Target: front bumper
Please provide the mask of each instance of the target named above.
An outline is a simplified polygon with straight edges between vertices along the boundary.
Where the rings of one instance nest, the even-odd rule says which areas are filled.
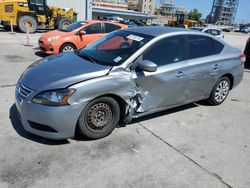
[[[54,44],[45,40],[41,39],[39,39],[38,43],[40,48],[44,53],[49,54],[55,54],[59,53],[59,48]]]
[[[36,135],[50,139],[58,140],[70,138],[73,138],[75,134],[75,131],[78,119],[85,105],[83,104],[75,104],[67,106],[57,107],[53,107],[42,105],[36,104],[31,102],[32,98],[38,94],[38,92],[30,90],[31,91],[25,98],[21,97],[20,99],[20,84],[23,88],[23,84],[18,83],[16,89],[15,97],[16,99],[16,105],[19,113],[19,117],[25,130]]]

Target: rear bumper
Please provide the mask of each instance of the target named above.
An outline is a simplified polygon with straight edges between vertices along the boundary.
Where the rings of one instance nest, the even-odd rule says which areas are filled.
[[[234,80],[233,87],[234,88],[239,85],[243,78],[244,72],[244,66],[242,63],[242,65],[235,69],[233,73]]]

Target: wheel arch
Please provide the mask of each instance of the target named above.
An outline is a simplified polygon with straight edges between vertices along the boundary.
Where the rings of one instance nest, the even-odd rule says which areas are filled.
[[[228,73],[223,75],[219,78],[226,77],[230,80],[230,90],[233,88],[234,84],[234,78],[232,74],[230,73]]]
[[[118,103],[120,111],[119,124],[123,124],[124,123],[124,119],[125,115],[126,107],[128,105],[126,101],[120,96],[115,94],[109,93],[107,94],[105,94],[97,96],[92,99],[88,101],[88,104],[93,101],[99,98],[106,97],[112,98],[113,99]],[[77,122],[75,126],[75,129],[74,134],[76,138],[78,136],[80,132],[79,127],[79,120],[80,116],[79,115]],[[82,113],[85,109],[85,106],[82,110]]]
[[[76,45],[77,44],[75,44],[71,42],[68,41],[64,42],[60,45],[59,50],[60,53],[62,49],[62,48],[65,44],[69,44],[74,46],[76,50],[78,49]]]
[[[121,114],[120,112],[120,121],[122,121],[125,115],[126,106],[128,105],[126,101],[120,96],[115,94],[110,93],[108,94],[101,95],[99,96],[94,98],[93,100],[98,99],[96,98],[107,97],[113,98],[118,104],[120,109]]]
[[[109,93],[110,94],[106,94],[100,95],[88,101],[89,104],[92,101],[102,97],[109,97],[113,99],[118,103],[120,110],[120,118],[119,116],[120,123],[124,123],[124,121],[123,121],[125,116],[126,106],[128,105],[126,101],[120,96],[115,94]],[[77,134],[79,123],[78,125],[78,120],[77,123],[75,127],[75,135]],[[85,109],[86,108],[82,109],[85,110]]]

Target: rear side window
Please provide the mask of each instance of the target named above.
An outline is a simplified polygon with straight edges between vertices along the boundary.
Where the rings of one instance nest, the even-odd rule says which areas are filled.
[[[96,23],[91,25],[90,25],[86,27],[83,29],[86,33],[87,34],[94,34],[103,33],[101,23]]]
[[[220,52],[223,50],[224,46],[223,44],[215,40],[214,39],[215,53],[216,54],[222,53]]]
[[[121,27],[118,26],[110,23],[106,23],[104,24],[105,28],[105,33],[109,33],[116,30],[120,29]]]
[[[184,60],[184,40],[185,40],[183,36],[174,36],[176,37],[172,37],[166,38],[161,40],[155,44],[143,55],[143,59],[145,60],[149,60],[155,63],[159,66],[162,66],[170,64],[179,62]]]
[[[209,37],[196,35],[189,35],[188,38],[188,55],[188,59],[193,59],[207,56],[214,55],[215,53],[214,40]]]

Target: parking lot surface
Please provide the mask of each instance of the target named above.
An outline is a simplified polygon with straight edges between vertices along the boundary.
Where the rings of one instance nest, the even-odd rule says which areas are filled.
[[[37,41],[41,33],[30,35],[32,47],[25,47],[26,41],[26,35],[18,33],[13,35],[0,30],[0,152],[0,188],[11,187],[113,187],[154,187],[159,188],[163,187],[180,188],[250,188],[250,97],[250,70],[245,70],[244,78],[241,84],[231,92],[227,100],[222,105],[214,107],[209,106],[202,102],[188,105],[148,116],[133,122],[125,127],[118,128],[109,136],[100,140],[90,141],[80,137],[62,141],[52,141],[29,134],[23,128],[17,117],[17,113],[14,103],[14,96],[15,84],[26,67],[42,56],[37,47]],[[243,50],[249,35],[225,33],[225,40],[232,45]]]

